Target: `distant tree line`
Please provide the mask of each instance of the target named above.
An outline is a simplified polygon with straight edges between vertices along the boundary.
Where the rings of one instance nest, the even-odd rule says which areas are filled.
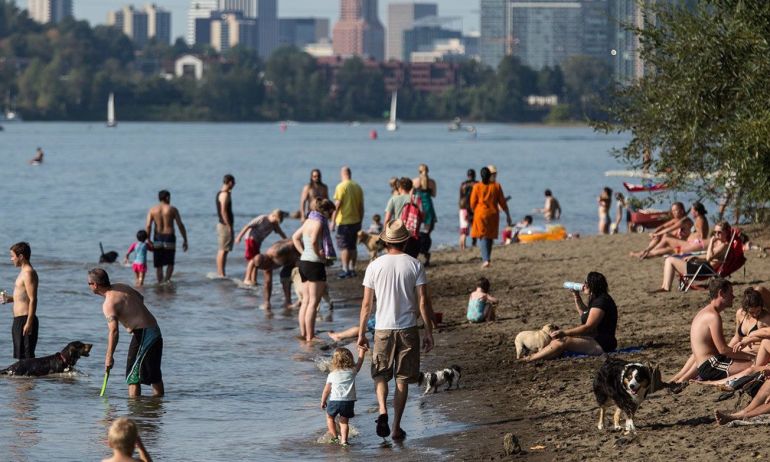
[[[172,46],[151,42],[140,50],[119,30],[106,26],[91,27],[87,22],[70,19],[55,25],[41,25],[33,21],[10,0],[0,0],[0,101],[5,102],[9,94],[18,111],[28,120],[98,120],[104,118],[107,96],[112,91],[118,102],[118,118],[122,120],[180,120],[249,121],[290,119],[304,121],[367,120],[384,118],[390,101],[381,71],[368,68],[357,57],[345,61],[333,82],[310,55],[292,48],[280,48],[264,63],[252,51],[236,48],[219,55],[209,47],[189,47],[180,38]],[[442,93],[425,93],[406,87],[399,90],[399,118],[407,120],[444,120],[456,117],[480,121],[531,122],[600,119],[604,117],[601,110],[611,82],[611,72],[606,63],[587,57],[574,57],[558,67],[536,71],[524,65],[515,57],[506,57],[496,71],[471,60],[460,65],[457,85]],[[158,63],[170,63],[185,53],[193,53],[206,59],[205,79],[198,81],[188,78],[164,78],[159,71],[142,71],[145,66],[155,70]],[[559,104],[551,107],[529,107],[524,99],[531,94],[558,96]]]

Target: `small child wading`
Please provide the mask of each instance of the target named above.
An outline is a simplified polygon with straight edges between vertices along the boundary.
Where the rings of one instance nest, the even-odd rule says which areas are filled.
[[[476,286],[476,290],[470,294],[467,311],[467,319],[472,323],[478,323],[484,321],[494,321],[496,318],[494,305],[499,301],[490,295],[489,296],[490,283],[487,278],[482,277],[477,280]]]
[[[137,241],[130,246],[124,260],[126,265],[132,252],[135,252],[134,262],[133,260],[132,268],[135,274],[135,287],[142,287],[147,270],[147,252],[154,250],[152,243],[148,240],[148,236],[146,230],[139,230],[136,235]]]
[[[322,395],[321,408],[326,410],[327,414],[326,418],[328,431],[332,437],[332,442],[344,446],[348,446],[349,427],[348,423],[350,418],[354,417],[354,406],[356,399],[355,378],[363,363],[365,351],[361,348],[358,349],[358,361],[354,362],[353,354],[346,348],[336,348],[332,358],[331,371],[328,376]],[[339,415],[340,435],[337,434],[335,419]]]
[[[113,451],[113,456],[101,462],[134,462],[136,461],[147,462],[153,461],[147,452],[139,436],[136,424],[130,419],[123,417],[113,422],[108,432],[108,442],[109,446]],[[133,455],[135,448],[138,453],[139,458],[134,458]]]

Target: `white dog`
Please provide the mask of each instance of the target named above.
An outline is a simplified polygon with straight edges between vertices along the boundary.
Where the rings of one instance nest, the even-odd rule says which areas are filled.
[[[551,340],[550,333],[559,330],[558,326],[554,324],[546,324],[541,330],[535,330],[523,331],[518,334],[515,339],[516,355],[517,359],[522,357],[523,353],[531,354],[540,350],[549,344]]]

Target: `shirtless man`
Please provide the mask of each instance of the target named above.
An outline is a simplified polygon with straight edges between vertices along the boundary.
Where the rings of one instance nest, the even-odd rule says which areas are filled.
[[[231,197],[231,192],[235,185],[235,180],[232,174],[226,174],[223,179],[223,183],[216,197],[216,204],[218,219],[217,229],[218,241],[218,251],[216,259],[217,267],[217,275],[220,277],[225,277],[226,262],[228,252],[232,251],[234,240],[233,215]]]
[[[537,212],[542,213],[546,222],[550,222],[553,220],[559,220],[561,215],[561,209],[560,205],[558,201],[553,195],[551,189],[546,189],[544,193],[545,199],[544,207],[540,209],[537,209]]]
[[[674,380],[680,382],[694,378],[696,374],[703,380],[709,381],[722,379],[740,372],[751,366],[754,356],[740,351],[734,351],[727,343],[723,335],[721,312],[732,306],[734,298],[732,284],[723,278],[714,278],[709,284],[710,303],[696,314],[691,324],[690,336],[691,346],[693,356]]]
[[[13,312],[14,318],[12,328],[12,336],[15,359],[23,359],[34,358],[38,335],[39,322],[36,315],[37,307],[38,276],[30,262],[31,249],[27,242],[20,242],[10,246],[10,255],[11,261],[15,267],[20,268],[19,274],[15,282],[13,295],[9,296],[3,292],[0,300],[3,304],[8,303],[13,303]]]
[[[173,273],[175,260],[176,240],[174,222],[183,238],[183,252],[188,251],[188,243],[186,229],[177,208],[170,205],[170,193],[166,190],[162,190],[158,193],[159,203],[148,211],[145,230],[148,236],[153,236],[154,256],[154,266],[156,270],[158,283],[169,282]],[[167,267],[165,280],[163,274],[163,266]],[[153,223],[155,227],[154,236],[151,232]]]
[[[284,308],[291,308],[291,272],[300,256],[299,252],[297,252],[291,239],[283,239],[276,242],[269,247],[266,252],[258,254],[253,260],[257,269],[262,270],[263,274],[263,298],[264,302],[262,308],[266,310],[271,310],[272,279],[273,270],[281,267],[280,277],[284,296]]]
[[[119,283],[111,284],[107,272],[99,267],[88,271],[88,285],[92,292],[105,298],[103,305],[103,312],[108,324],[108,342],[104,370],[109,371],[114,365],[114,354],[119,338],[118,323],[122,324],[127,331],[133,334],[127,357],[126,376],[129,397],[133,398],[141,395],[141,384],[152,385],[153,396],[159,397],[164,395],[164,386],[162,378],[161,365],[163,340],[156,320],[144,304],[143,295],[127,285]]]
[[[300,212],[301,221],[304,221],[307,216],[310,212],[310,208],[314,199],[319,198],[328,199],[328,186],[322,182],[321,170],[317,169],[312,169],[309,184],[304,185],[300,199]]]

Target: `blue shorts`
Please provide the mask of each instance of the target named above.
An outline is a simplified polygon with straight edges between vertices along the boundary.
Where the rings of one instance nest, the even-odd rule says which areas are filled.
[[[344,249],[348,250],[352,250],[356,249],[357,241],[357,234],[361,229],[361,223],[354,223],[355,224],[338,225],[336,237],[337,245],[340,250]]]
[[[355,401],[328,401],[326,410],[328,415],[332,417],[339,415],[346,418],[352,418],[355,416],[354,411],[354,407]]]

